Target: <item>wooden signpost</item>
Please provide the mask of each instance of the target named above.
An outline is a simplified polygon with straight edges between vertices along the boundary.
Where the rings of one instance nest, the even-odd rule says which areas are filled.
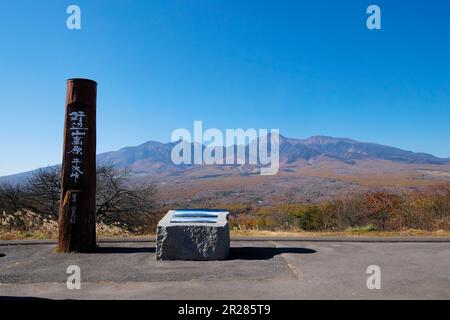
[[[62,165],[62,182],[61,202],[59,220],[59,229],[58,252],[94,252],[96,248],[96,149],[96,106],[97,82],[86,79],[68,79],[67,88],[64,134],[63,160]]]

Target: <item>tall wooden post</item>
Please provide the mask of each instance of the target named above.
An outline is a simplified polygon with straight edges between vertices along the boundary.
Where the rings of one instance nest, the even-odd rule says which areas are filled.
[[[86,79],[68,79],[67,86],[63,152],[62,173],[62,183],[61,202],[59,220],[59,230],[58,251],[63,252],[94,252],[96,248],[96,170],[96,106],[97,82]]]

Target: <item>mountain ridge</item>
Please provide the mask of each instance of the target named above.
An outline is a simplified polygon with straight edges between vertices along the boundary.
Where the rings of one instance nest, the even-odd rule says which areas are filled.
[[[450,164],[450,158],[440,158],[427,153],[410,151],[375,143],[361,142],[348,138],[337,138],[323,135],[313,136],[303,139],[290,138],[280,135],[280,166],[290,166],[297,163],[323,159],[327,159],[353,165],[359,161],[372,160],[384,160],[406,164],[427,164],[431,165]],[[102,164],[109,164],[119,167],[126,167],[136,174],[157,175],[171,173],[179,173],[191,168],[195,165],[174,165],[171,160],[171,150],[179,142],[160,142],[150,140],[136,146],[129,146],[113,151],[97,154],[97,163]],[[39,169],[1,177],[0,181],[11,180],[22,180]],[[251,152],[248,143],[245,147],[246,157]],[[223,147],[225,160],[227,148]],[[235,167],[240,165],[230,165]]]

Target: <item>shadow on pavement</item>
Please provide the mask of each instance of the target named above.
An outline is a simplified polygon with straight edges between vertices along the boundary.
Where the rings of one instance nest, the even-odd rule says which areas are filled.
[[[235,247],[230,249],[230,253],[229,260],[263,260],[270,259],[277,255],[285,253],[296,254],[311,254],[316,252],[314,249],[286,247],[282,248],[266,247]]]
[[[155,247],[98,247],[96,251],[97,254],[122,254],[141,253],[155,253]]]
[[[265,260],[270,259],[277,255],[285,253],[294,254],[311,254],[317,252],[312,249],[303,248],[287,247],[276,248],[272,247],[231,247],[230,250],[230,254],[228,260]],[[102,246],[97,248],[96,254],[122,254],[145,253],[155,253],[155,247],[106,247]]]
[[[0,253],[0,258],[5,257],[7,255]]]
[[[21,301],[38,300],[49,300],[51,299],[35,297],[30,297],[24,296],[26,297],[18,296],[0,296],[0,301],[15,301],[17,300]]]

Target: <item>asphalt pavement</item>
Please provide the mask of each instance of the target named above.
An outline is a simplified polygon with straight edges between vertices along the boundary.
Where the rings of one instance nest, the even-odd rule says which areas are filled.
[[[366,238],[234,238],[231,243],[231,254],[227,261],[155,261],[155,242],[144,238],[127,239],[106,239],[100,242],[98,252],[94,254],[57,254],[54,241],[0,241],[0,297],[24,297],[62,299],[285,299],[450,299],[450,238],[384,238],[380,239]],[[66,283],[69,276],[66,269],[72,265],[80,267],[81,289],[69,290]],[[379,289],[373,288],[375,283],[379,283]],[[373,281],[379,275],[379,282]]]

